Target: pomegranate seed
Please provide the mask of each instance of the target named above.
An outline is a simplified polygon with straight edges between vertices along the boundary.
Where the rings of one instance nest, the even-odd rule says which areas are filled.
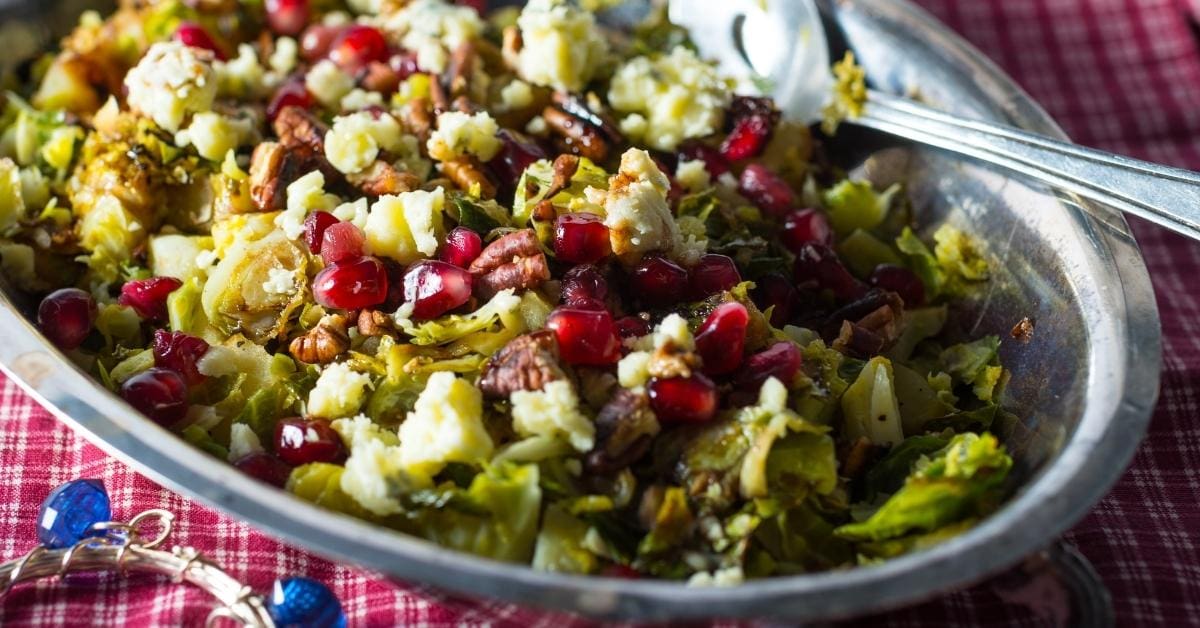
[[[224,61],[228,59],[226,54],[207,31],[199,24],[189,21],[184,21],[179,24],[174,34],[175,39],[186,46],[211,51],[217,59]]]
[[[630,280],[634,296],[650,306],[668,306],[679,302],[687,296],[688,286],[688,273],[680,266],[661,256],[654,255],[645,257],[631,272]]]
[[[315,103],[313,96],[309,93],[303,81],[297,80],[289,80],[279,87],[268,104],[266,111],[269,120],[273,121],[285,107],[294,106],[307,110],[312,108]]]
[[[660,421],[665,423],[678,422],[698,423],[708,421],[715,416],[718,403],[718,397],[715,385],[704,375],[697,373],[688,378],[652,379],[647,388],[651,407]]]
[[[648,335],[651,331],[650,327],[647,321],[637,316],[626,316],[615,321],[615,326],[619,335],[622,339],[639,338]]]
[[[694,298],[699,299],[731,289],[741,282],[741,276],[732,258],[718,254],[705,254],[691,270],[689,279],[690,289]]]
[[[343,26],[332,26],[321,24],[314,24],[305,29],[300,39],[300,47],[303,58],[310,63],[314,63],[326,57],[333,43],[347,27]]]
[[[472,8],[481,16],[486,15],[488,2],[487,0],[455,0],[455,4]]]
[[[335,463],[344,459],[346,452],[340,437],[327,420],[294,417],[280,420],[275,427],[274,438],[276,454],[283,462],[295,466],[316,462]]]
[[[723,156],[730,161],[738,161],[748,159],[759,155],[765,148],[771,133],[772,128],[770,120],[762,116],[752,115],[737,121],[733,129],[722,144],[721,151]]]
[[[611,252],[609,230],[600,217],[589,212],[577,212],[560,215],[557,219],[555,230],[554,249],[559,260],[582,264],[594,263],[608,256]]]
[[[478,257],[482,250],[482,239],[479,234],[468,228],[459,226],[455,228],[447,235],[445,244],[439,256],[442,261],[466,269]]]
[[[919,307],[925,303],[925,287],[921,279],[912,271],[906,268],[890,264],[881,264],[875,268],[869,279],[870,285],[886,290],[897,293],[908,307]]]
[[[756,282],[756,287],[753,294],[754,302],[763,313],[772,307],[770,323],[777,328],[781,328],[790,322],[795,312],[799,293],[789,280],[777,273],[772,273],[759,278]]]
[[[746,333],[749,322],[749,314],[744,306],[736,302],[729,302],[719,306],[706,318],[697,331],[695,338],[697,351],[703,359],[703,371],[711,375],[723,375],[734,371],[742,363]]]
[[[366,240],[365,233],[351,222],[337,222],[326,229],[322,237],[322,243],[320,247],[320,253],[326,264],[334,264],[348,259],[362,256]]]
[[[281,35],[296,36],[303,31],[309,19],[310,9],[308,0],[265,0],[265,8],[268,25],[276,33]]]
[[[62,288],[48,295],[39,304],[37,316],[38,327],[47,338],[57,347],[64,350],[71,350],[80,346],[88,336],[98,315],[98,309],[94,299],[90,293],[76,288]]]
[[[385,38],[378,29],[368,26],[356,24],[348,27],[338,36],[329,49],[329,58],[344,70],[350,72],[356,72],[372,61],[385,62],[389,55],[388,46]]]
[[[280,488],[284,487],[292,471],[291,467],[274,456],[264,452],[256,452],[247,455],[234,462],[234,466],[247,475],[263,482]]]
[[[866,287],[847,270],[833,250],[826,246],[818,244],[806,244],[797,253],[794,270],[796,282],[813,281],[821,288],[831,290],[837,299],[844,301],[850,301],[860,297],[866,292]]]
[[[679,161],[688,161],[703,160],[709,174],[714,180],[722,175],[730,172],[731,167],[728,161],[721,152],[717,149],[697,141],[693,141],[683,145],[679,151],[678,157]]]
[[[379,306],[379,310],[386,313],[392,313],[396,311],[404,301],[404,291],[403,284],[405,269],[399,262],[389,258],[383,258],[382,261],[384,265],[388,284],[387,297],[383,303]]]
[[[737,382],[745,388],[751,388],[757,390],[769,377],[775,377],[785,385],[790,385],[798,373],[802,363],[802,356],[800,350],[794,343],[786,341],[780,341],[762,351],[747,358]]]
[[[604,302],[608,293],[607,281],[599,270],[594,266],[585,264],[573,267],[564,274],[562,281],[562,294],[563,302],[569,307],[581,307],[581,303],[592,302]]]
[[[365,256],[354,259],[346,260],[328,266],[321,270],[313,280],[312,289],[315,301],[324,307],[351,310],[371,307],[384,302],[387,296],[388,282],[384,265],[374,257]]]
[[[629,566],[618,564],[611,564],[602,569],[600,576],[607,577],[625,579],[641,579],[642,573]]]
[[[315,255],[321,253],[325,233],[328,228],[339,223],[339,220],[329,212],[321,211],[316,211],[308,215],[304,222],[304,239],[311,253]]]
[[[501,149],[492,160],[488,162],[488,167],[499,181],[509,182],[508,184],[514,186],[526,169],[536,161],[547,158],[545,151],[533,140],[527,136],[507,129],[501,129],[496,136],[501,142]]]
[[[154,277],[149,279],[126,282],[122,287],[118,303],[132,308],[144,319],[154,321],[165,321],[167,317],[167,299],[170,293],[182,286],[182,281],[172,277]]]
[[[614,364],[621,358],[621,342],[610,313],[603,310],[587,310],[576,308],[559,308],[552,312],[545,326],[556,333],[561,358],[571,365],[606,366]]]
[[[394,55],[389,59],[388,64],[395,73],[399,81],[403,81],[415,74],[422,71],[418,64],[417,57],[415,53],[408,52]]]
[[[180,332],[174,332],[161,329],[155,331],[152,348],[156,366],[168,369],[179,373],[188,385],[195,385],[203,382],[207,377],[198,371],[197,363],[208,351],[209,345],[205,340]]]
[[[404,294],[404,301],[414,305],[412,319],[432,319],[461,306],[469,301],[473,287],[473,279],[470,273],[463,269],[444,262],[431,260],[417,263],[408,269],[403,278]]]
[[[123,383],[120,389],[121,396],[136,409],[160,425],[168,426],[183,418],[187,410],[187,386],[182,375],[166,368],[154,367],[135,375]]]
[[[791,212],[785,217],[780,238],[785,247],[794,253],[798,252],[805,244],[813,243],[831,246],[833,242],[833,233],[828,221],[824,214],[814,209],[804,209]]]
[[[790,210],[795,204],[795,194],[789,185],[781,178],[762,164],[755,163],[747,166],[743,172],[739,181],[739,192],[760,208],[774,216],[781,216]]]

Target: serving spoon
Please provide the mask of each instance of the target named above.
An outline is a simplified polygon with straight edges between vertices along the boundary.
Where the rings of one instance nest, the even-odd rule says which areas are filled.
[[[960,118],[904,98],[869,88],[862,114],[846,121],[991,163],[1155,223],[1200,241],[1200,174],[1082,147],[1003,125]],[[752,85],[764,86],[785,115],[795,120],[816,121],[833,93],[829,42],[845,42],[836,26],[826,30],[822,12],[832,25],[839,10],[836,0],[668,0],[671,21],[687,28],[703,57],[716,61],[721,70],[730,76],[755,77]]]

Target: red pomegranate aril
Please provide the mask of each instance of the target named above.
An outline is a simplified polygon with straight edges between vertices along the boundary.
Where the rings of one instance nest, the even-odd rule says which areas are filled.
[[[329,53],[330,48],[346,28],[345,26],[333,26],[322,24],[314,24],[305,29],[300,39],[300,47],[303,58],[310,63],[314,63],[326,57]]]
[[[174,332],[161,329],[155,331],[152,348],[156,366],[168,369],[179,373],[188,385],[195,385],[203,382],[207,377],[198,371],[197,363],[208,351],[209,345],[205,340],[180,332]]]
[[[304,222],[304,238],[310,252],[315,255],[320,254],[321,252],[324,240],[324,235],[327,229],[340,222],[333,214],[323,211],[316,211],[308,215]]]
[[[600,573],[602,577],[625,579],[639,579],[643,576],[639,571],[629,566],[618,564],[611,564],[602,569]]]
[[[268,104],[266,111],[269,120],[273,121],[285,107],[294,106],[304,109],[311,109],[315,103],[315,99],[308,91],[303,81],[297,80],[289,80],[279,87]]]
[[[690,378],[652,379],[647,387],[650,405],[659,421],[666,423],[700,423],[709,421],[715,416],[718,404],[718,396],[716,388],[712,381],[702,374],[694,373]]]
[[[723,156],[719,150],[698,141],[692,141],[683,145],[679,150],[678,158],[679,162],[700,160],[704,162],[706,169],[711,177],[715,179],[731,171],[731,167],[728,160]]]
[[[80,346],[90,333],[98,314],[98,309],[95,301],[91,294],[83,290],[75,288],[62,288],[48,295],[39,304],[37,316],[38,327],[47,338],[57,347],[64,350],[71,350]]]
[[[150,279],[130,281],[125,283],[122,287],[118,303],[132,308],[144,319],[152,321],[165,321],[167,317],[167,299],[170,293],[182,286],[182,281],[172,277],[154,277]]]
[[[340,34],[330,47],[329,52],[329,58],[345,71],[356,72],[364,67],[371,61],[385,62],[389,55],[387,42],[383,35],[378,29],[368,26],[356,24],[348,27]]]
[[[388,258],[380,259],[384,265],[388,286],[386,299],[377,307],[381,311],[387,313],[394,313],[404,302],[404,292],[403,281],[406,268],[395,260]]]
[[[274,32],[281,35],[296,36],[303,31],[309,19],[310,9],[309,0],[265,0],[265,10],[268,24]]]
[[[847,270],[834,251],[825,245],[815,244],[806,244],[797,254],[794,269],[794,276],[797,282],[813,281],[821,288],[830,290],[839,301],[852,301],[866,293],[867,287]]]
[[[770,119],[760,115],[751,115],[737,121],[733,129],[722,144],[721,151],[723,156],[730,161],[738,161],[747,159],[757,156],[765,149],[772,130],[772,125]]]
[[[687,271],[673,262],[661,256],[653,255],[645,258],[631,271],[630,282],[634,297],[644,303],[653,307],[673,305],[686,298],[689,287]]]
[[[752,294],[755,303],[761,311],[765,312],[771,308],[770,324],[780,329],[790,322],[795,312],[799,293],[788,279],[777,273],[773,273],[760,277],[755,281],[756,287]]]
[[[346,452],[341,438],[328,421],[321,419],[307,419],[295,417],[277,421],[274,434],[275,453],[285,463],[295,466],[316,462],[335,463],[344,459]]]
[[[501,140],[501,149],[492,160],[488,162],[488,167],[499,181],[514,182],[518,181],[526,169],[536,161],[547,158],[547,154],[532,138],[507,129],[501,129],[496,137]]]
[[[805,245],[813,243],[829,246],[833,243],[833,232],[825,215],[817,210],[813,209],[803,209],[788,213],[784,220],[780,237],[782,244],[795,254]]]
[[[554,244],[555,254],[559,260],[579,264],[589,264],[602,260],[611,253],[609,230],[600,217],[589,212],[577,212],[560,215],[556,222]]]
[[[648,335],[651,331],[649,323],[640,317],[636,316],[627,316],[616,320],[614,324],[618,334],[622,339],[639,338]]]
[[[285,486],[292,470],[291,466],[285,463],[274,456],[265,452],[255,452],[246,455],[234,462],[234,466],[247,475],[265,483],[281,488]]]
[[[547,319],[546,327],[554,331],[557,339],[561,358],[569,364],[588,366],[608,366],[616,363],[621,358],[621,341],[610,313],[604,310],[587,310],[576,308],[557,308]]]
[[[194,22],[184,21],[179,24],[174,34],[174,39],[187,46],[207,50],[213,53],[216,58],[223,61],[228,59],[226,54],[207,31],[200,25]]]
[[[788,183],[762,164],[755,163],[747,166],[739,179],[739,192],[764,211],[774,216],[782,216],[795,206],[795,195]]]
[[[744,306],[736,302],[729,302],[718,306],[705,320],[698,329],[695,338],[696,348],[703,361],[703,372],[712,375],[721,375],[733,372],[742,362],[746,333],[749,322],[749,314]]]
[[[488,0],[455,0],[455,4],[472,8],[480,15],[486,15],[487,12]]]
[[[442,261],[464,269],[468,268],[473,261],[478,257],[483,248],[482,239],[479,234],[468,228],[459,226],[455,228],[447,235],[445,244],[439,256]]]
[[[187,385],[182,375],[166,368],[154,367],[133,376],[121,384],[120,395],[133,407],[160,425],[169,426],[183,418],[187,411]]]
[[[689,274],[689,283],[693,298],[699,299],[731,289],[741,282],[741,277],[733,259],[727,256],[718,254],[705,254],[691,270]]]
[[[359,257],[363,255],[366,237],[362,230],[350,222],[339,222],[331,225],[324,231],[320,248],[320,253],[326,264],[334,264],[349,259]]]
[[[385,301],[388,289],[387,275],[383,264],[374,257],[366,256],[339,262],[328,266],[319,272],[313,280],[312,287],[313,296],[317,303],[327,308],[344,309],[348,310],[372,307]]]
[[[417,263],[408,269],[404,276],[404,302],[413,304],[412,318],[420,320],[432,319],[463,305],[470,300],[473,287],[473,280],[470,272],[446,262],[429,260]]]
[[[869,279],[870,285],[885,290],[893,292],[899,295],[907,307],[921,307],[925,302],[925,287],[923,281],[912,271],[906,268],[890,264],[880,264],[874,270]]]
[[[591,302],[604,302],[608,293],[607,281],[603,275],[595,266],[584,264],[569,269],[564,275],[562,281],[562,300],[569,307],[578,307],[580,303]]]
[[[747,358],[744,362],[738,382],[745,388],[750,388],[756,390],[770,377],[774,377],[786,386],[791,384],[799,372],[802,362],[802,355],[799,348],[792,342],[780,341],[762,351]]]

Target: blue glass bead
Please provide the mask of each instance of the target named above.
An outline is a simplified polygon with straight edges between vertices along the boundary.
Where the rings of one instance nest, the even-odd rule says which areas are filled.
[[[103,535],[103,531],[88,531],[94,524],[111,520],[110,502],[102,481],[93,479],[81,479],[68,482],[56,488],[47,496],[40,509],[37,522],[39,540],[44,547],[51,549],[70,547],[86,537]]]
[[[267,604],[268,610],[275,624],[280,628],[345,628],[346,619],[339,601],[329,588],[317,581],[309,578],[294,576],[275,581],[271,598]]]

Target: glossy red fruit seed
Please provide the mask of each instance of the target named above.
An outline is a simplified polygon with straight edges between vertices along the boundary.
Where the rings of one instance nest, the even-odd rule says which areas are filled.
[[[601,272],[594,266],[584,264],[569,269],[564,275],[562,281],[562,300],[569,307],[577,307],[580,303],[596,301],[603,303],[607,297],[608,287],[607,281]]]
[[[689,378],[652,379],[647,388],[650,404],[660,422],[669,423],[700,423],[709,421],[715,416],[718,404],[718,394],[712,381],[702,374],[695,373]]]
[[[826,246],[818,244],[806,244],[798,252],[794,267],[794,277],[797,282],[813,281],[821,288],[830,290],[839,301],[851,301],[860,297],[867,291],[866,286],[858,280],[847,270],[833,250]]]
[[[906,268],[889,264],[881,264],[875,268],[869,279],[870,285],[886,290],[897,293],[905,303],[906,307],[921,307],[925,302],[925,286],[921,279],[912,271]]]
[[[320,253],[326,264],[332,264],[363,255],[366,237],[362,230],[350,222],[338,222],[329,226],[324,232],[320,249]]]
[[[335,463],[342,461],[346,454],[342,440],[327,420],[293,417],[278,421],[275,428],[274,439],[276,455],[285,463],[295,466],[316,462]]]
[[[389,55],[387,41],[378,29],[368,26],[356,24],[346,28],[331,45],[329,51],[329,58],[345,71],[353,73],[365,67],[371,61],[385,62]]]
[[[310,13],[309,0],[265,0],[264,5],[268,24],[273,31],[280,35],[295,36],[300,34],[304,29],[309,19]]]
[[[645,257],[630,273],[630,284],[634,298],[652,307],[668,306],[679,302],[687,296],[689,288],[687,271],[673,262],[661,256],[654,255]]]
[[[418,320],[432,319],[463,305],[470,300],[473,287],[473,280],[471,274],[462,268],[443,262],[430,260],[417,263],[408,269],[404,276],[404,302],[413,304],[412,318]]]
[[[481,252],[483,247],[480,235],[472,230],[461,226],[455,228],[448,234],[443,248],[439,256],[442,261],[464,269],[468,268]]]
[[[616,363],[621,357],[621,342],[610,313],[603,310],[586,310],[575,308],[559,308],[552,312],[545,326],[556,333],[561,358],[571,365],[596,366],[608,366]]]
[[[803,209],[789,212],[784,220],[780,237],[782,244],[795,254],[806,244],[814,243],[829,246],[833,243],[833,232],[825,215],[816,209]]]
[[[619,336],[623,339],[638,338],[648,335],[651,331],[649,323],[640,317],[636,316],[626,316],[615,321],[615,326]]]
[[[383,264],[374,257],[365,256],[339,262],[328,266],[318,273],[312,284],[312,292],[317,303],[327,308],[351,310],[372,307],[383,302],[387,298],[388,283],[386,271]]]
[[[188,385],[195,385],[203,382],[207,377],[198,371],[197,363],[208,351],[209,345],[205,340],[180,332],[174,332],[161,329],[155,331],[152,348],[156,366],[168,369],[179,373]]]
[[[187,46],[207,50],[213,53],[218,60],[227,60],[226,54],[207,31],[199,24],[189,21],[184,21],[179,24],[174,34],[174,39]]]
[[[325,232],[330,227],[340,222],[333,214],[323,211],[317,211],[309,214],[304,221],[304,238],[310,252],[315,255],[320,254],[323,246]]]
[[[800,350],[794,343],[786,341],[780,341],[764,350],[747,358],[740,372],[738,383],[744,388],[756,389],[770,377],[774,377],[785,385],[789,385],[795,378],[799,371],[802,364],[802,356]]]
[[[749,317],[747,309],[738,302],[729,302],[718,306],[705,320],[698,329],[695,338],[697,351],[703,360],[703,372],[712,375],[723,375],[735,371],[742,362]]]
[[[48,295],[39,304],[37,316],[38,327],[47,338],[57,347],[64,350],[71,350],[80,346],[90,333],[98,314],[96,302],[90,293],[76,288],[62,288]]]
[[[315,99],[308,91],[303,81],[297,80],[289,80],[280,86],[272,97],[267,106],[266,112],[269,120],[273,121],[282,109],[289,106],[295,106],[304,109],[311,109],[315,103]]]
[[[751,115],[737,121],[733,129],[722,144],[721,151],[723,156],[730,161],[738,161],[752,158],[759,155],[765,148],[770,137],[772,126],[769,118],[758,115]]]
[[[732,258],[724,255],[710,253],[702,256],[698,263],[692,268],[689,274],[690,289],[693,297],[699,299],[731,289],[741,282],[741,276]]]
[[[290,475],[292,468],[288,465],[274,456],[265,452],[257,452],[246,455],[234,462],[234,466],[247,475],[263,482],[280,488],[284,487]]]
[[[547,158],[546,152],[531,138],[522,134],[503,128],[496,136],[501,142],[501,149],[492,160],[487,163],[488,167],[499,181],[516,183],[526,169],[536,161]]]
[[[758,308],[765,313],[769,308],[771,312],[770,324],[780,329],[791,321],[796,309],[799,293],[788,279],[777,273],[772,273],[761,277],[755,280],[756,286],[752,294],[753,299]]]
[[[306,28],[300,38],[300,48],[302,57],[310,63],[314,63],[328,56],[330,48],[347,26],[333,26],[322,24],[313,24]]]
[[[187,411],[187,386],[182,375],[166,368],[154,367],[133,376],[121,385],[120,394],[129,404],[160,425],[169,426],[183,418]]]
[[[720,150],[697,141],[692,141],[683,145],[679,150],[678,158],[680,162],[700,160],[704,162],[707,171],[714,180],[722,175],[730,172],[731,168],[728,160],[721,154]]]
[[[182,286],[182,281],[172,277],[154,277],[150,279],[130,281],[125,283],[122,287],[118,302],[134,309],[143,319],[160,322],[167,320],[167,299],[170,293]]]
[[[624,579],[639,579],[643,576],[639,571],[629,566],[618,564],[611,564],[602,569],[600,575],[604,577]]]
[[[488,0],[455,0],[455,4],[472,8],[480,15],[486,15],[487,12]]]
[[[580,264],[588,264],[600,261],[611,253],[609,230],[600,217],[589,212],[576,212],[560,215],[557,219],[555,227],[554,248],[556,257],[562,261]]]
[[[739,192],[768,214],[775,216],[782,216],[795,206],[795,195],[788,183],[762,164],[755,163],[747,166],[744,170],[739,180]]]

